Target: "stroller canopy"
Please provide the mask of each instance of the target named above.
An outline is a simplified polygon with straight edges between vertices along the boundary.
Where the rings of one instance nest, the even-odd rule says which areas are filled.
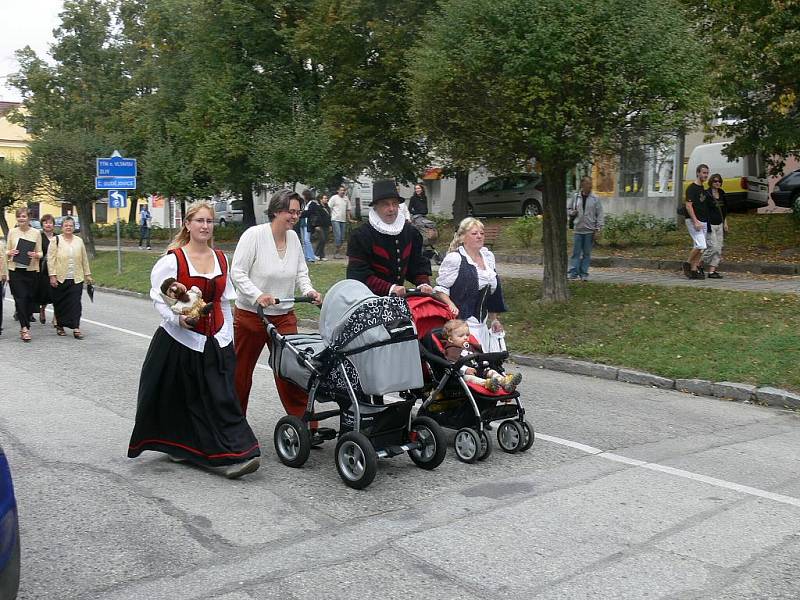
[[[415,328],[410,311],[404,299],[400,297],[382,297],[374,295],[363,283],[355,280],[343,280],[332,286],[326,295],[320,317],[320,335],[332,350],[345,354],[357,370],[362,389],[369,394],[379,394],[421,387],[423,382]]]

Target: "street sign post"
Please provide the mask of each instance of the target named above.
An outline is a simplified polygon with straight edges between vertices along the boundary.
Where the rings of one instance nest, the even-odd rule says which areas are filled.
[[[118,275],[122,272],[120,220],[120,208],[127,208],[127,191],[123,190],[109,190],[108,199],[109,208],[116,208],[117,210],[116,228],[118,264]]]

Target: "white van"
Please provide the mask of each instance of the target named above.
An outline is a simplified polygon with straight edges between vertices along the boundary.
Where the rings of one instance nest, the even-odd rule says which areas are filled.
[[[740,157],[730,160],[722,152],[729,142],[719,142],[698,145],[691,152],[686,168],[684,189],[696,179],[696,169],[699,164],[709,165],[710,175],[718,173],[723,177],[723,189],[726,193],[727,203],[731,211],[741,211],[760,208],[768,205],[768,182],[766,178],[766,168],[761,155],[751,155]]]

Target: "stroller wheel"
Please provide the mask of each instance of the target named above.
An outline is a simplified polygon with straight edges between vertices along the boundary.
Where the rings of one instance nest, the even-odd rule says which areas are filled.
[[[310,432],[306,423],[296,416],[285,416],[279,420],[275,427],[274,434],[274,445],[276,453],[283,464],[294,468],[301,467],[308,459],[311,447]]]
[[[337,471],[346,485],[355,489],[362,489],[368,486],[373,480],[377,472],[377,454],[369,439],[363,433],[351,431],[340,437],[337,443],[335,454]]]
[[[430,470],[434,469],[441,464],[445,457],[447,442],[444,433],[439,425],[432,419],[428,417],[417,417],[411,422],[410,431],[416,434],[416,440],[423,446],[418,449],[409,450],[408,453],[412,461],[418,466],[424,469]]]
[[[481,443],[478,432],[473,429],[465,427],[459,430],[456,434],[454,441],[454,448],[458,459],[466,463],[473,463],[477,461],[481,451]]]
[[[483,461],[487,459],[492,453],[493,449],[491,438],[487,435],[485,431],[479,431],[478,433],[480,441],[481,449],[478,458],[479,461]]]
[[[514,453],[518,452],[524,443],[525,435],[523,428],[518,421],[512,420],[506,420],[499,425],[497,432],[498,443],[503,451],[510,453]]]
[[[519,449],[519,452],[525,452],[530,449],[534,442],[535,435],[532,426],[526,420],[522,420],[524,421],[518,422],[522,429],[524,434],[523,441]]]

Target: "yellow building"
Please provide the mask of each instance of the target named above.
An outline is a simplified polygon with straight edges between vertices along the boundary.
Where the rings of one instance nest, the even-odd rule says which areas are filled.
[[[9,112],[20,107],[20,103],[0,101],[0,160],[8,160],[19,161],[23,159],[31,138],[30,134],[21,126],[10,122],[7,117]],[[36,196],[28,202],[32,218],[36,219],[45,214],[50,214],[56,217],[66,215],[77,215],[77,212],[70,203],[62,202],[51,196]],[[101,200],[94,205],[93,215],[95,223],[101,224],[115,222],[117,210],[108,210],[107,201]],[[7,222],[11,228],[16,225],[15,211],[11,210],[6,213]],[[120,210],[120,219],[127,222],[128,210]]]

